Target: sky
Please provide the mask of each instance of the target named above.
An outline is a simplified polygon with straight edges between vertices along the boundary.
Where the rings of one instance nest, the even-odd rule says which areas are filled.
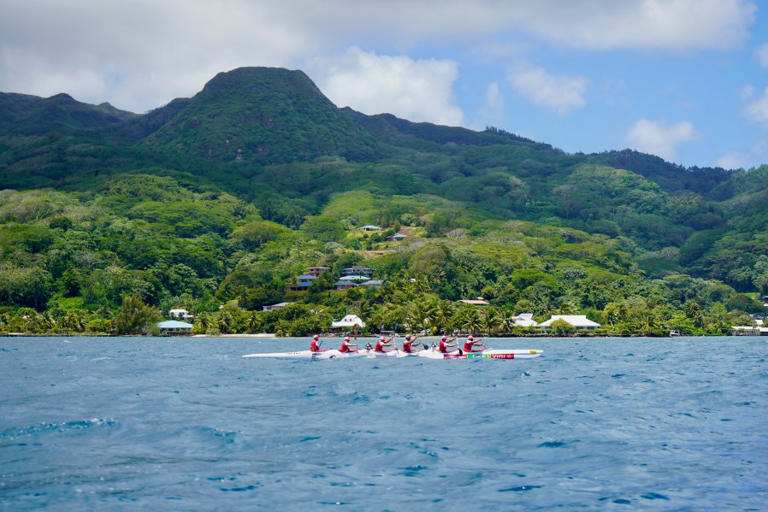
[[[0,0],[0,91],[48,96],[64,92],[88,104],[105,102],[133,112],[144,112],[198,92],[216,73],[244,66],[275,66],[304,70],[333,102],[369,114],[388,112],[406,119],[479,129],[494,126],[572,152],[588,153],[631,148],[686,166],[717,166],[746,169],[768,163],[768,0],[397,0]]]

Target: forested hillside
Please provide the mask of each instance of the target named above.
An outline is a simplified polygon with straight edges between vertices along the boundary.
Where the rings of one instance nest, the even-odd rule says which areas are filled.
[[[78,102],[63,94],[48,98],[0,93],[0,331],[53,331],[132,332],[173,306],[183,306],[198,314],[195,328],[203,332],[272,330],[295,335],[326,328],[331,318],[357,311],[373,325],[400,323],[413,328],[505,331],[513,313],[586,313],[613,332],[720,332],[734,322],[751,322],[747,314],[765,311],[755,297],[768,292],[768,167],[730,172],[719,169],[688,169],[633,151],[573,155],[492,127],[482,132],[406,121],[390,115],[369,116],[334,106],[301,71],[244,68],[217,75],[192,99],[181,99],[143,115]],[[370,266],[385,283],[382,288],[332,290],[341,268],[360,263]],[[329,266],[333,271],[306,291],[287,290],[308,266]],[[456,301],[481,296],[492,302],[489,308],[458,307]],[[284,300],[297,303],[280,311],[254,313],[262,306]],[[387,242],[384,238],[398,231],[408,235],[402,242]],[[383,227],[372,234],[358,229],[366,223]]]

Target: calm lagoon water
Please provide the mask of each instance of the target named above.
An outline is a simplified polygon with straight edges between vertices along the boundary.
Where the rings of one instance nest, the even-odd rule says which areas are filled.
[[[768,510],[768,338],[580,339],[493,339],[493,348],[543,348],[546,354],[535,360],[438,361],[415,359],[365,359],[316,361],[241,359],[243,353],[305,349],[307,340],[122,338],[0,338],[0,510],[420,510]]]

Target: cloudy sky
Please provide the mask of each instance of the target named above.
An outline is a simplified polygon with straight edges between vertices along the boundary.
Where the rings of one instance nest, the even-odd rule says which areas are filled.
[[[753,0],[401,0],[2,0],[0,4],[0,91],[48,96],[64,91],[81,101],[96,103],[107,101],[120,108],[142,113],[178,97],[194,95],[215,73],[241,66],[278,66],[304,70],[338,106],[350,106],[367,114],[389,112],[408,119],[481,129],[490,124],[576,153],[635,148],[684,165],[746,167],[768,162],[768,1]]]

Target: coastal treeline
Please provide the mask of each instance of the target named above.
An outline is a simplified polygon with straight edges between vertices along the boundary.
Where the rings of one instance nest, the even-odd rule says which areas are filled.
[[[41,191],[0,191],[0,332],[126,334],[154,332],[154,324],[174,308],[185,308],[195,315],[193,332],[210,334],[270,332],[295,336],[327,331],[332,320],[353,312],[368,322],[368,332],[377,332],[382,325],[415,331],[525,334],[511,319],[519,313],[533,313],[539,322],[554,314],[584,314],[601,324],[604,333],[661,335],[673,330],[693,334],[725,334],[731,325],[753,323],[749,314],[764,311],[756,295],[766,290],[759,258],[750,293],[742,293],[720,280],[692,276],[677,269],[652,276],[638,264],[638,256],[647,252],[630,239],[528,221],[499,219],[475,208],[432,195],[384,196],[365,190],[335,194],[316,215],[307,215],[297,228],[265,219],[259,207],[211,186],[200,187],[176,177],[137,174],[106,179],[91,192]],[[375,278],[385,281],[380,288],[333,289],[342,269],[361,263],[373,269]],[[289,290],[306,267],[321,265],[330,268],[305,291]],[[458,300],[483,297],[490,305],[480,307],[461,304]],[[386,237],[397,231],[409,234],[402,242],[387,242]],[[293,303],[277,311],[260,311],[263,306],[282,302]],[[366,223],[380,224],[381,231],[363,232],[358,227]]]

